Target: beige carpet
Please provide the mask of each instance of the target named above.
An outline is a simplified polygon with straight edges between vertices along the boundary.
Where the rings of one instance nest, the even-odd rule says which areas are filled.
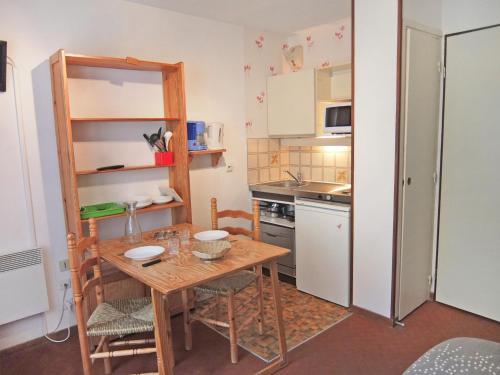
[[[350,312],[345,308],[299,291],[292,285],[280,282],[281,289],[287,346],[289,351],[300,345],[349,316]],[[274,306],[272,299],[271,282],[269,277],[264,277],[264,330],[263,335],[259,335],[256,320],[252,321],[246,324],[238,333],[238,345],[265,361],[270,362],[279,356],[279,346],[275,327]],[[236,312],[237,324],[244,321],[250,314],[257,310],[257,303],[248,300],[257,292],[254,284],[238,294]],[[215,298],[210,298],[197,303],[197,311],[204,310],[209,312],[204,316],[215,319]],[[227,306],[225,298],[221,298],[219,318],[227,322]],[[207,325],[228,339],[228,329],[207,324]]]

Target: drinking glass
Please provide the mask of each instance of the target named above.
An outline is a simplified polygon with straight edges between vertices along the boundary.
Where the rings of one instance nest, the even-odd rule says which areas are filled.
[[[188,229],[183,229],[179,230],[179,237],[181,246],[188,246],[190,243],[190,230]]]
[[[175,255],[179,254],[180,244],[178,233],[174,231],[174,232],[169,233],[166,239],[166,247],[170,254]]]

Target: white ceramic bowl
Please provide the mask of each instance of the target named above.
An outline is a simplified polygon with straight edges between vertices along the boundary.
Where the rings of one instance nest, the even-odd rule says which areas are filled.
[[[154,203],[152,204],[165,204],[172,201],[173,199],[173,197],[169,196],[156,196],[158,197],[154,197],[152,202]]]
[[[194,238],[200,241],[210,241],[221,240],[227,238],[229,234],[227,231],[221,230],[211,230],[207,231],[199,232],[195,234],[194,233]]]
[[[138,261],[148,260],[157,257],[162,254],[165,250],[165,248],[161,246],[143,246],[135,248],[129,250],[124,253],[124,256],[130,259]]]

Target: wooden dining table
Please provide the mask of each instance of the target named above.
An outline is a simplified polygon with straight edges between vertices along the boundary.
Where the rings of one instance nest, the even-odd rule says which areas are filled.
[[[154,332],[157,351],[158,374],[173,374],[175,362],[174,358],[168,296],[210,281],[227,276],[235,272],[266,263],[270,264],[270,273],[275,311],[275,321],[278,338],[280,354],[278,359],[261,370],[258,374],[272,374],[287,365],[287,350],[283,320],[277,261],[278,258],[289,253],[288,249],[236,236],[230,236],[231,249],[222,259],[209,262],[203,261],[192,254],[190,250],[191,245],[180,248],[179,254],[169,254],[167,250],[162,256],[160,262],[148,267],[143,267],[141,262],[130,260],[123,255],[126,250],[139,246],[150,245],[165,245],[163,241],[154,239],[154,233],[163,230],[174,230],[189,229],[192,235],[205,229],[204,228],[186,223],[158,229],[143,233],[142,243],[130,244],[125,237],[100,241],[99,248],[102,259],[150,288],[154,315]]]

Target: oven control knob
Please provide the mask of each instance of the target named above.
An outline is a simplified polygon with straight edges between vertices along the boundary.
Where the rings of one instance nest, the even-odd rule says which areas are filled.
[[[330,201],[332,198],[332,196],[331,195],[327,195],[326,194],[325,199]]]

